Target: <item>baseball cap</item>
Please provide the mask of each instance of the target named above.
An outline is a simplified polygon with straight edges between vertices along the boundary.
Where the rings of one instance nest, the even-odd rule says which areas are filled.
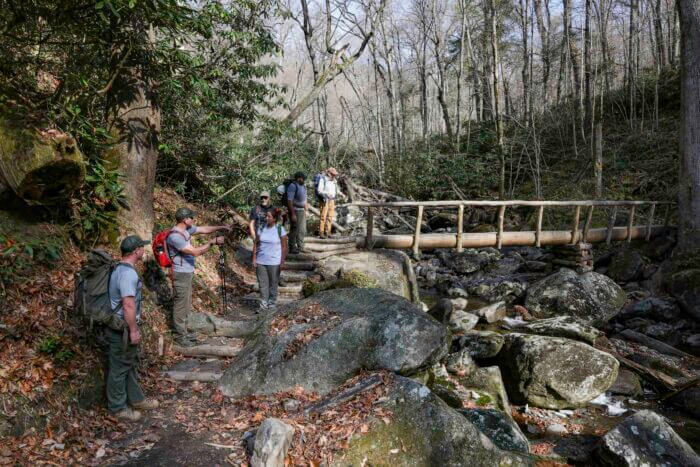
[[[260,198],[265,197],[269,198],[270,196],[270,192],[268,191],[261,191],[260,194]]]
[[[139,236],[135,235],[129,235],[123,239],[120,245],[120,250],[123,255],[130,254],[138,248],[149,244],[151,241],[142,240]]]
[[[180,208],[176,211],[175,215],[176,221],[179,222],[187,218],[194,218],[196,214],[195,212],[188,208]]]

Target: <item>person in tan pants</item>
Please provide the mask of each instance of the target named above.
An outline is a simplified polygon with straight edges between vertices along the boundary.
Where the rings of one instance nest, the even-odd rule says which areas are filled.
[[[337,180],[338,172],[334,167],[329,167],[320,181],[318,191],[320,198],[320,207],[321,217],[319,229],[319,237],[325,238],[331,235],[333,222],[335,214],[335,202],[338,197],[343,195],[339,189]]]

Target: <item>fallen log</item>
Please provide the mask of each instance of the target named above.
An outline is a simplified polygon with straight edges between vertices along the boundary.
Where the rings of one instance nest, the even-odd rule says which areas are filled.
[[[338,255],[346,254],[350,253],[357,252],[357,248],[354,246],[350,246],[352,247],[345,248],[341,250],[337,250],[328,252],[309,253],[289,254],[286,259],[297,261],[295,260],[308,261],[317,261],[331,256]]]
[[[677,389],[682,382],[664,373],[652,369],[637,363],[624,357],[610,347],[610,345],[601,343],[599,338],[594,347],[611,355],[617,359],[620,364],[635,372],[658,388],[662,388],[673,391]]]
[[[305,243],[304,247],[302,251],[307,252],[314,253],[331,252],[346,249],[350,247],[354,248],[354,239],[353,242],[348,242],[341,244],[329,244],[309,243]]]
[[[695,358],[688,354],[669,345],[650,337],[632,330],[627,329],[620,332],[620,335],[627,339],[638,343],[662,353],[683,358]]]
[[[77,146],[76,139],[66,134],[55,130],[39,131],[19,128],[0,118],[0,173],[5,185],[21,198],[31,204],[40,204],[51,203],[66,199],[74,191],[81,186],[85,177],[85,165],[83,156]]]
[[[204,345],[199,345],[191,347],[183,347],[175,345],[172,346],[173,351],[186,356],[205,356],[228,357],[234,357],[239,353],[241,349],[236,347],[210,345],[206,344]]]
[[[320,244],[350,244],[355,243],[355,237],[332,237],[328,238],[310,237],[305,237],[305,244],[308,245],[309,243]]]
[[[353,398],[359,394],[375,387],[382,383],[382,378],[378,375],[374,375],[367,379],[359,382],[350,388],[342,392],[337,395],[313,405],[304,410],[304,415],[307,416],[315,412],[321,412],[332,407],[336,406]]]
[[[174,371],[167,371],[163,373],[163,374],[170,379],[177,381],[190,381],[209,382],[218,381],[221,377],[223,373],[207,372],[196,372]]]

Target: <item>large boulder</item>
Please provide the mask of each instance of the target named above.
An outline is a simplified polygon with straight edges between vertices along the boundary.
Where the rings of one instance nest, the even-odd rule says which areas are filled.
[[[556,317],[531,321],[518,329],[530,333],[558,337],[563,337],[586,342],[590,344],[594,344],[596,339],[605,334],[593,327],[572,316],[563,315]]]
[[[441,251],[438,255],[445,266],[451,269],[457,274],[462,275],[470,274],[478,271],[482,269],[486,266],[497,261],[501,258],[501,253],[497,250],[493,248],[483,248],[479,249],[466,249],[461,252],[457,253],[453,251]]]
[[[588,324],[599,326],[605,323],[619,312],[626,300],[626,295],[622,288],[609,278],[596,272],[589,272],[582,274],[578,274],[570,269],[562,268],[558,272],[547,277],[530,287],[527,293],[525,305],[532,315],[538,318],[548,318],[561,315],[570,315],[578,318]]]
[[[499,448],[508,451],[520,452],[525,454],[529,454],[529,443],[527,439],[513,419],[503,413],[502,411],[494,409],[487,409],[475,408],[473,409],[462,409],[458,411],[463,415],[483,433]]]
[[[392,413],[390,423],[379,420],[373,420],[367,433],[355,435],[350,441],[348,449],[339,454],[332,465],[337,466],[378,465],[449,466],[487,465],[492,466],[512,466],[531,465],[533,461],[525,454],[502,450],[463,415],[450,407],[426,387],[416,381],[396,376],[387,396],[381,406]]]
[[[615,358],[586,344],[568,339],[544,336],[513,333],[505,336],[503,348],[497,357],[499,365],[504,372],[507,390],[511,399],[519,403],[527,403],[540,407],[554,409],[581,407],[608,389],[615,381],[618,375],[619,363]]]
[[[418,287],[413,274],[407,274],[408,269],[412,268],[411,261],[405,253],[399,251],[383,249],[368,251],[360,251],[340,256],[332,256],[319,261],[317,271],[327,280],[337,277],[344,272],[357,271],[377,282],[378,287],[388,291],[412,301],[416,298]]]
[[[677,304],[671,299],[661,298],[653,296],[629,305],[624,308],[615,319],[624,320],[637,317],[645,318],[649,318],[662,321],[672,322],[680,318],[681,312]]]
[[[629,248],[627,248],[620,251],[613,257],[607,270],[607,275],[617,282],[630,282],[638,279],[642,272],[642,268],[644,267],[644,260],[641,254],[636,250]]]
[[[510,305],[521,300],[525,296],[527,289],[527,282],[514,277],[500,276],[494,277],[487,277],[471,280],[463,284],[470,297],[471,296],[477,297],[489,303],[503,301]]]
[[[682,310],[697,321],[700,321],[700,269],[691,269],[679,272],[672,275],[668,283],[668,287],[670,291],[677,300]]]
[[[700,467],[700,458],[694,451],[666,422],[662,417],[652,411],[644,410],[638,412],[624,420],[602,438],[594,453],[598,465],[639,467],[646,466],[692,467]]]
[[[253,394],[268,394],[292,389],[296,386],[325,394],[362,370],[386,369],[397,373],[410,374],[441,359],[447,352],[450,337],[447,328],[405,299],[382,289],[341,289],[318,293],[309,298],[288,305],[278,312],[265,316],[254,338],[232,361],[220,382],[221,391],[226,395],[237,397]]]
[[[495,357],[500,351],[504,342],[504,338],[502,334],[491,331],[471,331],[456,339],[457,346],[461,349],[467,350],[470,356],[476,359],[483,359]]]

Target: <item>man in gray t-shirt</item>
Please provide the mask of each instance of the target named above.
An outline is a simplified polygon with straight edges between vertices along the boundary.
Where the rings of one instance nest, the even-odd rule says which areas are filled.
[[[179,208],[175,215],[177,223],[172,229],[167,238],[167,250],[173,264],[173,287],[174,291],[173,322],[179,345],[188,347],[196,344],[196,340],[187,331],[187,319],[192,307],[192,283],[195,267],[195,257],[202,255],[214,245],[222,245],[225,237],[216,237],[202,246],[194,247],[191,242],[192,235],[212,234],[222,230],[229,232],[230,226],[194,226],[193,221],[195,213],[187,208]]]
[[[108,287],[111,308],[127,323],[124,332],[107,327],[104,331],[108,346],[107,350],[108,368],[106,389],[108,410],[118,418],[133,421],[140,419],[141,415],[140,410],[156,409],[159,405],[157,399],[146,399],[138,381],[137,369],[139,349],[138,345],[141,339],[139,325],[141,314],[141,281],[135,267],[143,259],[144,247],[150,242],[142,240],[136,235],[126,236],[120,246],[122,257],[121,262],[111,271]]]

